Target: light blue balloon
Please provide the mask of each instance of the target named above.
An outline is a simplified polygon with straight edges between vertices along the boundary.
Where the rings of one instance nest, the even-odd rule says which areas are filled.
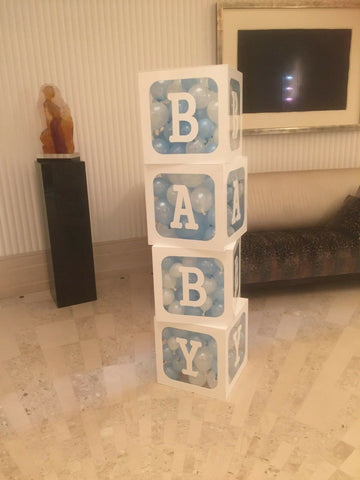
[[[233,186],[229,185],[227,185],[227,201],[228,205],[231,201],[232,204],[234,195],[234,190]]]
[[[184,121],[180,121],[180,135],[188,135],[191,131],[191,126],[189,122]]]
[[[169,183],[165,177],[156,177],[153,182],[154,197],[155,196],[159,198],[163,198],[166,196],[167,188],[168,190],[170,184]]]
[[[158,153],[162,154],[166,154],[169,152],[170,146],[169,144],[164,138],[160,137],[155,137],[152,142],[153,147]]]
[[[161,80],[156,82],[155,82],[151,85],[150,90],[150,92],[152,96],[155,100],[165,100],[167,97],[167,93],[170,82],[171,81],[165,80]]]
[[[206,117],[207,118],[201,118],[198,122],[199,128],[198,135],[202,138],[206,140],[213,136],[215,129],[215,125],[211,120]]]
[[[224,302],[224,288],[225,287],[221,286],[217,288],[213,294],[213,298],[218,301],[218,302],[223,304]]]
[[[174,263],[180,261],[176,259],[179,257],[175,257],[167,256],[169,257],[165,257],[162,262],[162,270],[165,271],[169,270],[170,268]]]
[[[169,225],[173,218],[174,214],[174,209],[166,200],[162,199],[158,199],[156,200],[155,201],[155,220],[160,223],[164,225]]]
[[[194,85],[198,83],[200,81],[197,79],[192,78],[188,79],[182,79],[181,81],[181,85],[184,90],[187,91]]]
[[[207,144],[205,148],[205,153],[211,153],[217,149],[218,145],[218,144],[214,142],[211,142],[207,143]]]
[[[187,239],[199,240],[203,240],[205,232],[209,226],[205,216],[197,212],[193,212],[194,214],[195,223],[199,226],[197,230],[193,229],[186,229],[184,224],[188,223],[188,216],[181,216],[180,222],[183,228],[175,229],[174,230],[178,238]]]
[[[213,259],[209,258],[199,258],[197,265],[202,271],[205,275],[209,276],[214,274],[219,270]]]

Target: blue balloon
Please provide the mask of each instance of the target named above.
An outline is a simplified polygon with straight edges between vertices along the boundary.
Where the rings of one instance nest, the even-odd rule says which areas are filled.
[[[183,99],[179,101],[179,113],[186,113],[188,111],[189,105],[187,101]]]
[[[155,201],[155,220],[160,223],[164,225],[169,225],[173,218],[174,214],[174,209],[166,200],[162,199],[158,199],[156,200]]]
[[[205,153],[211,153],[217,149],[218,145],[218,144],[213,142],[209,142],[206,146],[205,149]]]
[[[208,241],[212,239],[215,235],[215,227],[213,226],[211,226],[205,231],[203,239],[204,241]]]
[[[156,177],[153,182],[153,185],[154,195],[159,198],[163,198],[166,197],[166,192],[170,185],[168,181],[165,177]]]
[[[188,135],[191,131],[191,126],[189,122],[185,121],[180,121],[180,135]]]
[[[214,208],[210,208],[207,213],[207,220],[210,226],[215,226],[215,210]]]
[[[217,81],[215,81],[211,78],[209,78],[208,81],[208,88],[213,91],[216,92],[218,92],[218,86],[216,82]]]
[[[157,137],[155,137],[152,142],[153,147],[157,152],[161,154],[165,154],[169,152],[170,146],[168,142],[167,142],[165,138]]]
[[[198,230],[192,229],[186,229],[184,224],[188,223],[188,216],[181,216],[180,222],[183,226],[182,228],[174,229],[175,232],[178,238],[187,239],[199,240],[203,240],[205,232],[209,226],[205,216],[197,212],[193,212],[194,216],[195,222],[198,226]]]
[[[233,186],[229,185],[227,185],[227,203],[233,202],[234,193],[234,189]]]
[[[199,129],[200,127],[200,119],[208,119],[207,112],[207,108],[203,108],[201,109],[197,109],[195,115],[194,115],[197,120],[199,121]]]
[[[151,85],[150,90],[150,92],[152,96],[155,100],[165,100],[167,96],[167,92],[169,85],[170,82],[167,80],[161,80],[156,82],[155,82]]]
[[[176,380],[178,379],[178,372],[174,370],[174,369],[171,365],[165,364],[164,367],[164,371],[167,376],[171,379]]]
[[[186,306],[184,309],[184,314],[186,315],[199,316],[203,316],[203,312],[201,308],[199,307]]]
[[[215,128],[215,124],[210,120],[206,117],[207,118],[201,118],[198,122],[199,128],[198,135],[206,140],[213,136]]]
[[[171,144],[169,152],[171,154],[184,154],[185,152],[185,143],[174,143],[172,144]]]

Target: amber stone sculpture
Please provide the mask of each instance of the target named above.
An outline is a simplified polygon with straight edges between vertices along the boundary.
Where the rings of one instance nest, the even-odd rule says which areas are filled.
[[[58,154],[74,153],[73,134],[73,122],[69,107],[64,101],[58,88],[52,85],[43,85],[40,90],[40,101],[45,117],[46,123],[46,127],[39,136],[43,146],[43,153]]]

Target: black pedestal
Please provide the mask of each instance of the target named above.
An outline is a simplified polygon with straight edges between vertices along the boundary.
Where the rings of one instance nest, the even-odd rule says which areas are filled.
[[[90,301],[96,300],[96,291],[92,244],[86,178],[85,163],[77,156],[62,157],[50,155],[36,160],[41,164],[41,170],[51,251],[52,274],[51,285],[57,306],[62,307]]]

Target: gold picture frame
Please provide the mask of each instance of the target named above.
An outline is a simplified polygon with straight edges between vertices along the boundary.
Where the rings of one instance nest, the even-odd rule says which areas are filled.
[[[302,1],[294,0],[255,0],[242,2],[236,1],[225,1],[217,3],[217,63],[226,63],[237,68],[237,51],[238,43],[237,36],[239,30],[304,29],[312,28],[323,29],[351,29],[351,42],[346,97],[346,108],[337,110],[244,113],[244,133],[248,135],[261,134],[336,131],[343,131],[360,130],[360,0],[330,0],[321,2],[313,0]]]

